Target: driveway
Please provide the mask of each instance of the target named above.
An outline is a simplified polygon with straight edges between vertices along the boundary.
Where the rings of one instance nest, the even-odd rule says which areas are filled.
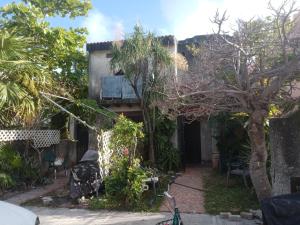
[[[116,224],[121,225],[154,225],[158,222],[168,218],[170,214],[166,213],[141,213],[123,212],[100,210],[102,211],[93,211],[81,209],[52,208],[37,207],[26,207],[36,213],[40,217],[41,225],[112,225]],[[218,217],[204,214],[182,214],[182,218],[185,225],[256,225],[255,221],[249,221],[247,220],[239,222],[226,221],[222,220]]]

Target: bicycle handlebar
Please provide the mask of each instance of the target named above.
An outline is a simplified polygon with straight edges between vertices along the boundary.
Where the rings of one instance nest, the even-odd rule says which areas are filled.
[[[171,199],[173,198],[166,190],[164,193],[165,196]]]
[[[173,205],[172,208],[173,206],[173,210],[175,210],[176,206],[176,202],[174,197],[170,195],[166,190],[164,193],[164,194],[166,197],[172,201]]]

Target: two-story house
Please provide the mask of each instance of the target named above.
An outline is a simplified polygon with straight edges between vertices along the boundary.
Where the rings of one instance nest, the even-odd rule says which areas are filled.
[[[86,47],[88,52],[89,68],[89,97],[96,100],[101,105],[117,113],[122,113],[128,117],[136,121],[142,121],[142,116],[138,101],[132,88],[125,78],[121,71],[114,73],[110,66],[111,52],[113,41],[108,42],[88,43]],[[182,119],[177,119],[177,129],[173,136],[173,145],[178,148],[182,154],[182,159],[184,164],[189,163],[200,163],[203,161],[210,161],[212,157],[212,151],[216,151],[214,147],[215,146],[210,126],[206,120],[200,121],[195,121],[189,124]],[[198,36],[181,41],[177,41],[174,36],[164,36],[159,38],[162,45],[170,51],[170,54],[175,56],[177,53],[181,53],[187,59],[189,66],[193,67],[193,58],[188,50],[187,45],[200,42],[206,39],[208,36]],[[174,68],[174,73],[177,74],[177,67],[175,63]]]

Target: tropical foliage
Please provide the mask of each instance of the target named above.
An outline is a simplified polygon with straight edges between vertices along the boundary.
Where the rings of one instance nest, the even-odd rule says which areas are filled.
[[[110,142],[110,148],[114,150],[116,154],[118,154],[123,151],[126,151],[128,155],[130,160],[135,158],[136,154],[135,153],[138,141],[144,137],[144,134],[142,130],[143,128],[143,124],[134,122],[129,119],[127,119],[124,115],[120,115],[118,118],[113,130],[112,136]]]
[[[159,169],[164,171],[168,171],[172,170],[175,171],[179,169],[180,163],[180,155],[178,149],[176,149],[171,141],[171,140],[176,128],[176,125],[174,121],[168,119],[163,115],[159,115],[156,119],[156,127],[154,136],[156,141],[155,142],[155,153],[157,165]]]
[[[7,144],[0,144],[0,190],[11,188],[15,186],[20,184],[24,185],[29,185],[34,183],[38,181],[40,177],[39,174],[39,170],[37,166],[31,158],[25,160],[11,145]]]
[[[111,147],[114,151],[114,153],[111,162],[110,176],[105,177],[105,190],[108,201],[119,207],[133,208],[139,205],[143,191],[143,181],[147,176],[147,172],[141,167],[139,158],[135,154],[136,146],[138,140],[144,137],[142,130],[142,123],[136,123],[128,119],[124,116],[120,115],[113,129],[113,132],[111,140]]]
[[[246,166],[249,162],[250,158],[250,149],[251,151],[249,136],[248,138],[247,129],[244,127],[247,125],[247,121],[249,117],[245,114],[239,114],[221,113],[214,118],[209,122],[216,123],[218,128],[218,133],[215,137],[217,141],[217,147],[220,154],[221,163],[221,167],[222,171],[227,171],[228,167],[228,164],[234,162],[238,161],[242,163]]]
[[[0,53],[0,90],[1,94],[0,105],[1,110],[0,123],[2,127],[23,125],[24,126],[31,126],[39,122],[41,118],[53,111],[49,104],[44,104],[44,101],[39,94],[42,91],[64,95],[72,95],[75,97],[81,97],[86,95],[87,85],[87,73],[86,58],[83,50],[83,46],[86,40],[86,30],[83,28],[71,29],[67,29],[60,27],[52,27],[48,21],[48,17],[65,16],[73,18],[77,16],[81,16],[86,15],[91,6],[90,1],[72,0],[55,1],[35,0],[25,0],[18,3],[10,3],[0,8],[0,36],[1,40]]]
[[[0,51],[0,106],[1,110],[0,121],[2,125],[14,123],[15,124],[22,120],[25,123],[30,122],[37,113],[40,103],[38,96],[39,91],[51,87],[52,81],[51,77],[46,69],[46,64],[42,59],[42,53],[40,48],[35,48],[33,39],[20,36],[10,33],[6,30],[1,30],[0,35],[1,40]]]
[[[147,178],[147,174],[145,170],[141,168],[139,159],[134,159],[129,166],[129,156],[124,156],[124,157],[113,160],[115,161],[114,165],[111,169],[111,174],[105,178],[105,191],[107,199],[111,205],[115,205],[117,207],[134,208],[138,206],[142,197],[143,191],[143,183],[144,185],[143,179]]]
[[[151,108],[151,104],[156,98],[160,97],[154,91],[161,82],[162,75],[169,71],[172,58],[168,50],[161,45],[160,39],[154,36],[154,34],[144,32],[143,28],[135,25],[133,34],[129,35],[123,43],[118,42],[113,45],[111,64],[112,69],[116,71],[123,71],[127,79],[130,83],[135,93],[137,98],[140,102],[141,110],[142,108],[144,126],[147,137],[149,150],[149,160],[153,163],[155,162],[154,145],[155,119],[156,111],[152,106]]]

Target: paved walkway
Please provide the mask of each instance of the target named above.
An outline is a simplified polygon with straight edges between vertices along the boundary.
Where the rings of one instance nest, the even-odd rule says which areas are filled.
[[[205,213],[204,206],[204,198],[202,190],[203,188],[202,174],[202,170],[200,166],[189,166],[182,175],[177,178],[170,188],[170,194],[175,197],[177,206],[178,206],[180,212],[189,213]],[[166,199],[162,205],[160,209],[161,212],[169,212],[169,210],[166,205],[167,205]]]
[[[48,185],[41,187],[39,187],[30,191],[19,194],[7,199],[5,199],[5,201],[18,205],[20,205],[26,202],[37,198],[41,196],[43,196],[47,194],[63,187],[67,184],[68,180],[68,178],[64,176],[62,177],[58,177],[56,180],[55,179],[53,184]]]
[[[53,209],[41,207],[27,207],[31,210],[36,213],[39,217],[42,225],[110,225],[154,225],[160,221],[170,218],[170,214],[166,213],[144,213],[122,212],[102,210],[98,211],[93,211],[81,209],[77,209],[55,208]],[[205,214],[181,214],[184,225],[257,225],[256,221],[250,220],[243,220],[239,222],[235,222],[221,219],[217,216],[213,216]]]

